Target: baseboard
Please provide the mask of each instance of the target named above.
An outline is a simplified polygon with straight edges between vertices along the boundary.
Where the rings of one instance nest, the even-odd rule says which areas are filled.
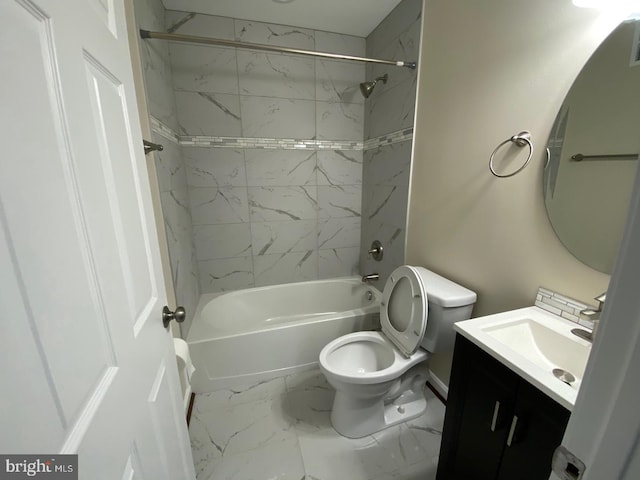
[[[429,371],[430,375],[428,382],[439,395],[446,401],[448,397],[448,386],[443,382],[431,371]]]

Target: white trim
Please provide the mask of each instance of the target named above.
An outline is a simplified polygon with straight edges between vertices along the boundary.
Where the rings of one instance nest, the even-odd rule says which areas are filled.
[[[448,386],[433,373],[433,371],[429,370],[429,377],[428,382],[446,401],[448,397],[448,390],[449,390]]]

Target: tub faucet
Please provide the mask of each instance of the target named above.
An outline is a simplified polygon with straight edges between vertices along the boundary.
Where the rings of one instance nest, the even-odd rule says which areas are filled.
[[[593,327],[591,332],[581,329],[574,329],[570,332],[588,341],[593,342],[595,339],[600,320],[600,316],[606,300],[606,291],[600,295],[594,298],[598,303],[598,308],[588,308],[581,311],[580,314],[583,315],[593,322]]]
[[[373,274],[364,275],[362,278],[362,282],[367,283],[380,280],[379,279],[379,274],[377,273],[371,273]]]

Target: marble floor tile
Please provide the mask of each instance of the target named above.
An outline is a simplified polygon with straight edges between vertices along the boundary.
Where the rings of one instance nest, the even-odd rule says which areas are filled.
[[[427,411],[420,417],[360,439],[349,439],[341,436],[331,427],[330,414],[335,392],[319,369],[315,368],[291,375],[253,384],[245,384],[206,394],[197,394],[190,427],[190,435],[198,480],[397,480],[435,480],[444,414],[444,406],[429,389],[425,390],[428,401]]]
[[[427,399],[427,410],[425,414],[407,423],[408,428],[431,459],[438,456],[440,447],[444,420],[445,406],[435,396],[429,389],[425,389],[425,395]]]
[[[398,425],[370,435],[374,440],[390,454],[396,463],[396,467],[394,471],[420,462],[425,459],[425,451],[422,447],[419,442],[408,427],[406,423],[402,423]],[[431,458],[430,454],[427,458]]]
[[[285,380],[282,376],[274,379],[255,383],[243,383],[228,389],[224,389],[209,393],[205,393],[197,395],[194,405],[195,412],[201,414],[222,407],[230,407],[241,404],[264,400],[279,396],[285,392]]]
[[[212,408],[205,412],[195,409],[192,414],[190,430],[196,466],[199,459],[219,458],[228,455],[258,449],[267,445],[288,440],[295,439],[295,432],[292,426],[282,414],[273,414],[281,411],[281,397],[275,398],[226,407]]]
[[[284,377],[287,392],[299,389],[314,389],[319,388],[332,389],[323,373],[319,369],[315,368],[316,369],[311,369]]]
[[[437,468],[437,461],[431,459],[427,459],[413,465],[403,467],[396,471],[372,478],[369,480],[435,480]]]
[[[387,442],[380,442],[373,435],[358,439],[350,439],[340,436],[332,427],[312,433],[299,433],[298,437],[306,474],[318,479],[325,480],[343,478],[351,480],[367,480],[393,472],[400,467],[395,457],[395,449],[389,449]],[[400,427],[392,427],[399,434]]]
[[[260,449],[224,457],[213,462],[197,476],[197,480],[300,480],[305,478],[304,468],[300,454],[297,439],[268,445]]]
[[[293,424],[297,433],[308,432],[313,432],[329,428],[331,428],[330,416],[335,392],[331,387],[314,387],[297,389],[287,392],[282,398],[283,402],[282,406],[283,412],[289,422]]]

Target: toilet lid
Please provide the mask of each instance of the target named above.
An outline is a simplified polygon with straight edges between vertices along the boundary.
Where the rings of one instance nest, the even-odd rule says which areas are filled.
[[[412,267],[405,265],[394,270],[385,284],[380,310],[380,318],[383,334],[406,356],[410,356],[417,350],[423,339],[426,329],[428,309],[427,295],[423,284],[418,274]]]

